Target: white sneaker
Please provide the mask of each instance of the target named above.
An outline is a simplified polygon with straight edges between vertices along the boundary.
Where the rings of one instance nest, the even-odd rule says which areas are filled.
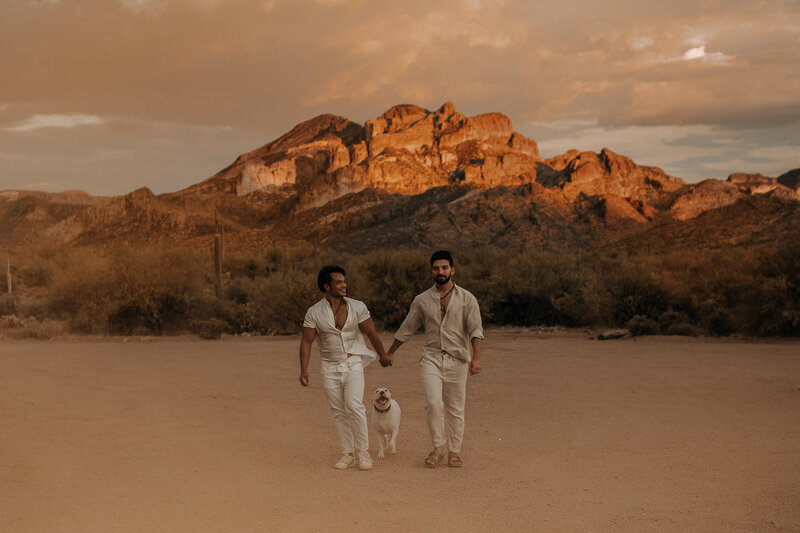
[[[364,449],[358,451],[358,468],[361,470],[370,470],[373,466],[373,462],[368,450]]]
[[[349,452],[344,454],[340,460],[334,465],[334,468],[341,470],[353,467],[356,463],[356,460],[353,454]]]

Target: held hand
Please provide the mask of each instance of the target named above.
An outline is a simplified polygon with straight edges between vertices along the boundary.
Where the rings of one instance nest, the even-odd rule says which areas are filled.
[[[301,374],[299,378],[300,384],[305,387],[309,386],[310,381],[308,372],[301,372]]]
[[[387,353],[380,357],[380,363],[382,367],[387,367],[392,366],[393,358],[390,354]]]
[[[481,360],[477,360],[473,359],[469,364],[469,374],[472,375],[476,375],[480,373],[482,367],[480,361]]]
[[[394,358],[394,352],[390,349],[391,350],[387,350],[385,356],[386,364],[383,363],[383,359],[381,364],[384,366],[392,366]]]

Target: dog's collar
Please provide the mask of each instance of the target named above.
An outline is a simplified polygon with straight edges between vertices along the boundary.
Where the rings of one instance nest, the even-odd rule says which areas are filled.
[[[377,406],[373,404],[374,409],[379,413],[384,414],[382,413],[387,413],[391,408],[391,403],[390,401],[386,409],[382,410],[380,408],[379,410]]]

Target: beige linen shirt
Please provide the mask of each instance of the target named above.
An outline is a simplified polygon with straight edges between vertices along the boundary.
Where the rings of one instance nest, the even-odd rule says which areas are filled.
[[[328,301],[324,298],[308,309],[302,327],[315,328],[322,362],[322,370],[325,371],[332,364],[347,362],[349,355],[360,356],[365,366],[377,358],[376,352],[367,347],[365,341],[358,325],[370,318],[369,311],[363,302],[345,297],[344,301],[347,306],[348,312],[347,318],[341,330],[336,329],[333,312]]]
[[[435,285],[426,291],[416,296],[412,303],[408,314],[395,335],[396,340],[405,342],[423,325],[426,335],[422,356],[439,354],[443,351],[453,357],[468,363],[472,357],[470,343],[472,338],[483,338],[482,322],[477,300],[470,292],[454,284],[444,318],[440,312],[440,294]]]

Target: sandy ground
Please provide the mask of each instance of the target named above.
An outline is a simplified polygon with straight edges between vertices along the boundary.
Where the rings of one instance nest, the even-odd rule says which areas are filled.
[[[703,531],[800,531],[800,341],[760,342],[656,337],[599,342],[578,334],[549,337],[528,332],[494,331],[486,336],[483,373],[469,379],[464,468],[423,469],[422,462],[429,449],[416,361],[423,337],[417,336],[404,346],[390,370],[373,363],[367,370],[367,397],[376,386],[389,386],[404,410],[397,455],[377,463],[371,472],[332,469],[338,457],[330,412],[320,388],[316,348],[312,361],[312,386],[304,390],[297,381],[299,337],[202,340],[188,339],[0,342],[0,532],[219,531]]]

